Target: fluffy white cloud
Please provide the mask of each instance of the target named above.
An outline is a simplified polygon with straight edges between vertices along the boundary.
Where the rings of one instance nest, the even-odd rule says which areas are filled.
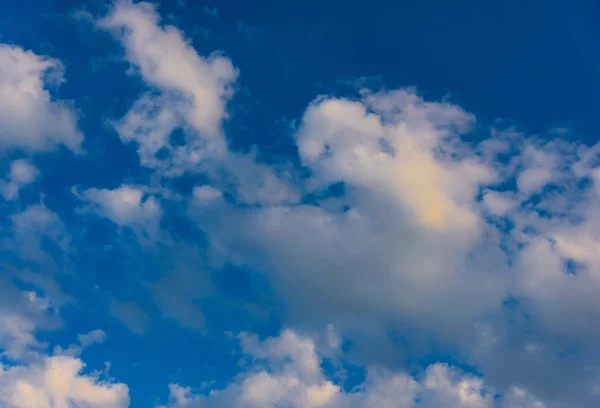
[[[486,190],[483,195],[483,202],[487,209],[493,214],[499,216],[504,216],[508,212],[515,208],[519,203],[518,199],[517,199],[510,193],[503,193],[496,191],[490,190]]]
[[[159,170],[162,176],[173,177],[188,172],[206,172],[213,182],[231,190],[239,202],[253,205],[262,203],[295,202],[300,198],[296,188],[281,181],[290,176],[258,162],[253,154],[243,155],[230,152],[222,128],[223,121],[227,118],[226,103],[231,97],[238,72],[227,57],[214,53],[206,57],[200,56],[181,32],[175,26],[161,25],[160,18],[154,6],[148,3],[134,3],[124,0],[117,2],[111,12],[98,23],[100,27],[113,32],[125,47],[126,59],[136,68],[144,81],[153,89],[140,97],[125,116],[115,123],[115,128],[123,142],[136,144],[142,166]]]
[[[34,292],[20,292],[9,281],[4,281],[5,275],[1,273],[2,284],[0,288],[0,383],[0,406],[8,408],[76,408],[112,408],[127,407],[129,403],[128,387],[124,384],[115,383],[109,378],[102,379],[102,373],[83,373],[85,365],[78,356],[84,348],[94,343],[103,342],[105,335],[103,331],[97,330],[78,336],[78,344],[69,346],[65,351],[58,346],[52,355],[45,355],[47,345],[36,338],[36,332],[41,329],[56,328],[48,323],[53,317],[54,309],[49,307],[48,299],[39,298]]]
[[[346,191],[343,198],[323,199],[315,205],[273,206],[250,209],[199,206],[195,219],[216,238],[221,249],[239,249],[241,259],[252,262],[269,273],[275,288],[292,304],[298,318],[316,319],[325,310],[347,322],[353,320],[368,324],[375,318],[424,329],[453,338],[471,334],[473,321],[497,310],[507,289],[501,276],[507,268],[504,255],[495,245],[494,231],[484,222],[477,199],[480,189],[496,180],[496,170],[459,138],[460,133],[472,125],[473,117],[452,104],[425,102],[409,90],[379,93],[365,92],[360,100],[320,98],[305,111],[297,137],[301,160],[313,173],[304,187],[310,192],[319,192],[332,183],[343,182]],[[486,260],[470,255],[475,251],[485,251]]]
[[[123,142],[136,142],[142,165],[159,168],[176,173],[187,168],[196,166],[199,161],[227,151],[226,141],[221,128],[223,120],[226,116],[225,104],[232,94],[232,86],[239,74],[228,58],[215,54],[205,57],[200,56],[177,28],[169,25],[160,26],[160,17],[151,3],[134,3],[124,0],[116,3],[111,13],[99,22],[99,26],[115,33],[125,47],[126,59],[138,69],[141,76],[148,84],[158,90],[158,94],[150,92],[141,97],[126,116],[116,126]],[[170,133],[181,128],[186,139],[184,143],[173,143]],[[157,154],[166,154],[167,159],[162,160]]]
[[[410,89],[376,92],[363,90],[357,98],[320,97],[310,104],[300,120],[296,140],[305,179],[279,167],[260,164],[255,155],[229,152],[222,126],[238,73],[229,59],[219,54],[200,56],[178,28],[162,24],[154,5],[118,0],[98,26],[112,32],[125,48],[125,58],[150,88],[114,126],[123,142],[136,144],[142,166],[157,170],[158,184],[187,172],[206,174],[209,183],[193,189],[190,212],[211,242],[207,257],[192,245],[169,246],[164,276],[143,284],[163,313],[188,328],[203,329],[202,301],[210,288],[207,270],[227,262],[251,267],[265,274],[277,295],[287,303],[285,319],[301,327],[313,327],[332,321],[352,337],[363,362],[379,351],[389,330],[416,338],[406,349],[427,355],[431,341],[481,368],[487,381],[443,364],[433,364],[416,376],[372,366],[358,390],[346,390],[324,374],[314,342],[291,331],[263,342],[249,335],[241,337],[242,346],[254,363],[227,387],[203,393],[172,384],[172,406],[337,407],[436,406],[464,407],[520,406],[543,407],[537,395],[554,407],[595,405],[600,359],[597,349],[600,329],[590,323],[600,318],[600,224],[600,171],[597,167],[600,145],[589,147],[574,142],[493,130],[488,140],[468,144],[460,136],[474,126],[475,117],[450,102],[427,102]],[[10,129],[0,141],[0,149],[47,150],[61,143],[76,151],[81,142],[72,108],[49,97],[45,73],[59,68],[59,62],[4,45],[0,57],[0,122]],[[115,189],[91,188],[76,194],[87,204],[86,209],[146,236],[159,233],[162,210],[157,194],[144,187],[125,185]],[[31,206],[12,216],[13,235],[3,247],[34,263],[52,260],[41,247],[49,240],[64,252],[70,241],[59,218],[42,204]],[[42,347],[32,334],[36,322],[5,313],[0,336],[10,357],[34,354]],[[115,301],[112,313],[141,334],[150,319],[135,303]],[[17,197],[19,188],[35,179],[35,169],[15,162],[2,193],[8,200]],[[69,357],[70,378],[80,378],[77,358]],[[328,197],[326,190],[337,183],[345,190],[339,197]],[[42,372],[49,370],[41,363],[20,370]],[[498,401],[492,397],[492,385],[504,393]],[[16,99],[17,113],[5,101]]]
[[[0,364],[0,402],[8,408],[41,408],[52,407],[61,408],[78,407],[101,408],[123,408],[129,406],[128,387],[123,384],[106,382],[100,379],[98,374],[93,374],[86,375],[81,373],[85,366],[81,360],[75,357],[58,355],[46,358],[42,362],[28,366],[4,366]]]
[[[89,205],[83,210],[96,213],[101,216],[107,218],[119,226],[124,227],[130,227],[149,236],[153,236],[158,232],[162,210],[159,202],[155,197],[145,192],[144,189],[133,186],[123,185],[113,190],[92,188],[79,193],[77,190],[73,190],[74,194]]]
[[[518,175],[517,180],[517,187],[520,192],[529,195],[540,192],[543,187],[550,182],[555,181],[556,177],[556,170],[561,157],[548,149],[539,148],[531,144],[527,144],[521,156],[523,162],[525,167]]]
[[[20,292],[9,282],[4,280],[6,274],[0,274],[2,281],[0,288],[0,373],[0,406],[8,408],[77,408],[123,408],[129,405],[128,387],[124,384],[116,383],[109,378],[102,378],[103,374],[98,372],[84,373],[85,365],[78,356],[84,348],[94,343],[102,342],[106,336],[103,331],[97,330],[78,336],[78,343],[63,350],[58,346],[50,356],[44,352],[48,345],[36,339],[36,331],[56,327],[48,324],[49,319],[56,319],[54,308],[50,307],[48,299],[38,297],[34,292]]]
[[[298,136],[298,148],[303,162],[314,170],[315,183],[348,182],[352,187],[367,189],[405,207],[423,226],[440,230],[477,229],[477,217],[473,210],[473,198],[480,184],[492,182],[495,176],[492,170],[471,152],[457,145],[457,131],[463,131],[472,125],[473,117],[452,104],[425,102],[412,92],[403,90],[373,94],[366,92],[361,101],[353,101],[345,99],[327,99],[316,101],[305,112]]]
[[[0,182],[0,187],[3,197],[7,200],[13,200],[17,198],[21,188],[35,181],[39,174],[39,170],[27,160],[21,159],[12,161],[11,164],[9,173],[6,180]]]
[[[197,391],[175,384],[170,385],[170,407],[208,408],[220,406],[254,408],[272,408],[282,406],[298,408],[322,407],[327,408],[414,408],[418,407],[479,408],[503,407],[516,408],[521,406],[544,407],[542,403],[533,399],[525,389],[512,387],[495,403],[493,394],[482,378],[468,374],[442,363],[435,363],[429,366],[421,376],[414,377],[404,372],[393,372],[372,367],[368,369],[363,383],[347,390],[336,384],[325,375],[321,367],[322,361],[314,341],[291,330],[284,330],[280,336],[259,341],[255,335],[241,334],[240,341],[243,352],[248,358],[248,363],[243,371],[224,389],[215,389],[209,386]]]
[[[265,272],[277,293],[290,305],[287,319],[298,324],[312,326],[333,320],[344,332],[350,332],[368,348],[382,348],[377,333],[382,328],[412,333],[462,350],[467,360],[481,366],[494,384],[508,389],[512,382],[526,385],[532,392],[554,402],[550,406],[593,406],[593,387],[597,379],[580,368],[584,363],[592,372],[600,367],[596,346],[600,332],[588,324],[600,316],[597,275],[600,268],[598,227],[598,149],[563,140],[531,137],[515,132],[492,132],[493,137],[476,144],[464,142],[460,134],[473,125],[473,117],[450,103],[425,102],[411,90],[377,92],[363,91],[359,100],[320,97],[307,108],[296,135],[301,160],[311,174],[301,189],[318,195],[333,183],[342,183],[345,192],[339,197],[326,197],[313,204],[291,205],[275,204],[258,208],[241,208],[207,199],[207,187],[195,193],[191,213],[213,240],[215,251]],[[558,352],[576,345],[579,355],[562,358]],[[502,302],[513,299],[516,306],[512,310]],[[534,375],[543,365],[545,373],[538,378]]]
[[[80,151],[83,136],[77,127],[77,115],[70,103],[53,99],[47,89],[49,85],[60,84],[63,80],[61,62],[45,56],[40,56],[16,46],[0,44],[0,127],[2,131],[0,135],[0,150],[15,148],[31,151],[49,151],[61,144],[74,151]]]

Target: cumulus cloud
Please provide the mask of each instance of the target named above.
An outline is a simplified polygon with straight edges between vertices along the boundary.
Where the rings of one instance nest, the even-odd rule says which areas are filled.
[[[586,322],[597,320],[599,311],[597,299],[598,243],[598,194],[597,147],[552,138],[532,137],[513,131],[491,133],[494,137],[475,144],[462,141],[461,134],[473,126],[474,117],[448,102],[426,102],[409,89],[379,92],[363,91],[358,99],[320,97],[308,107],[298,128],[297,139],[300,158],[311,174],[303,182],[302,191],[317,194],[336,184],[344,187],[340,197],[325,197],[313,203],[242,208],[226,204],[208,205],[206,186],[197,192],[191,204],[191,215],[211,236],[216,250],[266,273],[277,292],[291,305],[287,318],[298,324],[312,326],[332,320],[345,332],[354,333],[358,346],[362,337],[366,348],[371,348],[379,328],[408,331],[462,350],[467,360],[483,367],[495,383],[508,388],[512,379],[553,400],[553,406],[590,405],[596,378],[581,371],[582,357],[592,370],[600,364],[594,345],[600,334]],[[562,358],[555,351],[569,348],[576,343],[581,356]],[[537,380],[534,375],[541,366],[547,367]]]
[[[0,137],[0,150],[17,149],[36,152],[53,150],[61,144],[74,151],[80,151],[83,137],[77,126],[77,115],[70,103],[54,99],[46,89],[51,85],[58,85],[64,81],[61,62],[45,56],[40,56],[14,45],[0,44],[0,126],[2,130]]]
[[[232,86],[238,75],[230,60],[216,53],[206,57],[199,56],[190,43],[178,29],[169,25],[161,26],[160,17],[152,4],[143,2],[134,4],[126,0],[116,2],[112,12],[99,22],[99,26],[115,33],[125,48],[127,60],[136,67],[144,80],[159,92],[148,92],[134,104],[132,110],[115,126],[123,142],[136,142],[142,165],[177,172],[196,165],[201,160],[226,151],[226,143],[222,130],[222,122],[226,115],[225,104],[232,94]],[[175,129],[182,129],[186,138],[185,143],[175,144],[170,135]],[[163,152],[169,157],[165,162],[156,156]]]
[[[98,22],[99,26],[114,33],[124,46],[126,53],[125,58],[135,67],[146,84],[152,89],[139,98],[125,116],[115,123],[115,128],[123,143],[136,143],[141,164],[146,167],[158,170],[162,176],[175,177],[187,172],[204,172],[217,184],[231,190],[239,202],[254,205],[262,203],[295,202],[300,198],[296,188],[282,181],[290,175],[258,162],[253,154],[242,155],[230,152],[222,127],[223,122],[227,117],[226,104],[233,94],[233,86],[239,73],[227,57],[216,53],[206,56],[199,55],[181,31],[173,26],[161,24],[159,15],[153,5],[142,2],[134,4],[125,0],[117,2],[109,15]]]
[[[301,122],[297,137],[300,158],[312,173],[304,187],[310,192],[320,192],[335,183],[343,183],[345,194],[342,198],[326,198],[313,205],[273,205],[254,209],[197,207],[196,219],[217,238],[219,246],[239,249],[243,260],[256,262],[258,268],[268,272],[276,289],[294,305],[293,310],[311,319],[320,314],[315,310],[328,310],[329,314],[368,323],[374,316],[404,324],[420,326],[453,337],[471,332],[472,321],[497,309],[506,290],[500,275],[506,267],[503,252],[484,245],[495,237],[483,219],[476,198],[481,188],[496,180],[495,169],[459,138],[460,132],[472,126],[473,117],[452,104],[425,102],[410,90],[378,93],[365,92],[360,100],[321,98],[309,106]],[[488,252],[486,262],[469,254],[481,247]]]
[[[57,347],[52,355],[47,355],[45,351],[48,345],[36,338],[38,330],[56,328],[56,325],[49,324],[52,319],[56,320],[55,310],[49,306],[49,300],[38,296],[33,292],[22,292],[6,279],[6,274],[0,274],[0,360],[0,406],[10,408],[38,408],[47,407],[66,408],[70,407],[113,408],[129,406],[128,388],[125,384],[115,383],[111,378],[102,378],[103,374],[96,372],[83,373],[85,365],[81,359],[77,357],[86,346],[104,341],[105,333],[101,330],[95,330],[78,336],[78,344],[72,345],[65,350]]]
[[[29,161],[25,159],[20,159],[11,162],[9,173],[5,180],[0,183],[3,197],[7,200],[14,200],[18,197],[19,191],[21,188],[35,181],[39,175],[39,170]]]
[[[334,408],[373,408],[378,407],[411,408],[415,407],[482,408],[502,407],[515,408],[529,403],[531,407],[544,407],[543,403],[536,400],[523,388],[513,387],[494,402],[494,394],[483,379],[442,363],[431,364],[422,374],[416,377],[404,372],[393,372],[372,367],[367,369],[364,381],[351,389],[345,389],[327,377],[322,368],[322,359],[313,340],[289,329],[283,331],[279,336],[259,341],[255,335],[243,334],[239,337],[243,353],[247,356],[248,363],[243,371],[224,389],[215,389],[209,386],[197,391],[175,384],[170,385],[170,403],[162,407],[217,407],[221,406],[236,407],[271,408],[281,406],[303,408],[315,407]]]
[[[66,408],[71,407],[112,408],[129,406],[128,386],[116,382],[101,373],[87,370],[84,362],[78,357],[85,347],[104,341],[105,333],[101,330],[95,330],[78,336],[77,342],[65,349],[56,346],[52,354],[47,354],[48,343],[37,338],[40,331],[54,330],[63,325],[56,303],[60,303],[60,297],[56,302],[50,297],[57,289],[44,278],[53,257],[43,248],[42,241],[50,241],[59,246],[65,246],[64,226],[58,217],[43,205],[30,206],[20,213],[12,214],[14,234],[8,245],[15,251],[14,255],[26,261],[37,263],[42,266],[43,274],[32,274],[25,270],[20,270],[14,265],[3,265],[0,269],[0,406],[10,408],[38,408],[47,407]],[[17,287],[16,280],[26,283],[35,290],[23,291]],[[45,294],[40,295],[38,289]]]
[[[144,189],[128,185],[123,185],[113,190],[92,188],[79,193],[76,189],[72,190],[77,197],[88,204],[83,210],[95,213],[112,221],[117,225],[123,227],[130,227],[149,236],[155,235],[158,231],[162,210],[159,202],[155,197],[145,192]]]
[[[502,193],[497,191],[492,190],[488,190],[483,193],[483,202],[488,211],[493,214],[499,216],[503,216],[507,213],[513,209],[519,204],[519,200],[513,196],[510,192],[506,193]]]
[[[4,366],[0,364],[0,402],[8,408],[75,407],[106,408],[112,408],[129,407],[128,387],[124,384],[107,382],[100,379],[98,374],[81,374],[85,366],[80,359],[69,356],[51,356],[39,363],[28,366]]]
[[[562,139],[563,131],[533,137],[511,130],[492,129],[486,141],[468,142],[461,136],[475,126],[475,117],[449,101],[426,101],[412,89],[361,91],[354,97],[321,96],[312,102],[300,118],[295,136],[301,168],[265,165],[256,153],[240,154],[229,150],[223,127],[238,72],[229,58],[217,53],[202,57],[179,29],[162,23],[154,5],[120,0],[97,25],[113,33],[124,47],[126,59],[148,88],[113,125],[123,142],[135,144],[142,166],[156,171],[152,178],[163,190],[124,184],[116,189],[88,188],[75,192],[87,210],[144,236],[157,236],[169,196],[162,187],[187,172],[207,176],[190,193],[189,212],[208,241],[208,255],[192,244],[168,241],[154,259],[163,275],[141,283],[164,316],[194,330],[205,328],[201,302],[212,288],[208,272],[229,263],[262,272],[286,306],[283,316],[291,325],[313,329],[332,320],[355,343],[353,358],[366,364],[366,378],[357,389],[348,389],[325,373],[317,341],[290,330],[264,341],[246,333],[238,338],[250,365],[225,387],[196,390],[172,384],[170,406],[295,407],[384,407],[388,406],[509,407],[547,407],[596,406],[600,368],[600,328],[590,323],[600,319],[600,224],[600,148]],[[77,349],[103,338],[99,332],[82,336],[72,351],[45,357],[43,344],[34,337],[38,314],[13,314],[0,312],[0,336],[4,358],[29,359],[26,365],[2,367],[0,401],[6,404],[81,405],[87,396],[99,406],[127,405],[126,387],[83,373]],[[62,80],[59,62],[12,46],[0,46],[0,122],[7,130],[0,138],[0,148],[45,151],[62,144],[77,152],[82,142],[73,108],[64,102],[53,100],[46,87]],[[9,235],[1,248],[29,263],[49,264],[70,246],[70,238],[58,216],[41,202],[9,216]],[[442,363],[432,363],[417,374],[400,370],[390,361],[404,350],[422,357],[439,348],[482,370],[479,376]],[[14,161],[1,189],[6,201],[18,198],[20,189],[35,180],[39,173],[29,161]],[[134,301],[114,299],[110,312],[138,334],[144,333],[151,319]],[[58,371],[66,373],[59,391],[44,379]],[[334,336],[327,343],[339,353],[340,341]],[[380,366],[371,361],[383,354],[388,365]],[[331,195],[333,186],[343,191]]]
[[[57,346],[52,355],[47,355],[45,351],[48,345],[36,338],[37,331],[57,327],[48,324],[50,319],[56,319],[55,310],[49,306],[49,300],[38,296],[33,292],[22,292],[9,282],[4,281],[5,275],[1,273],[2,284],[0,288],[0,392],[0,406],[10,408],[35,408],[50,407],[63,408],[74,407],[107,408],[127,407],[129,403],[128,387],[124,384],[116,383],[111,378],[102,378],[103,374],[98,372],[83,373],[86,364],[78,357],[84,347],[104,341],[105,333],[101,330],[96,330],[78,336],[78,344],[72,345],[64,350]]]

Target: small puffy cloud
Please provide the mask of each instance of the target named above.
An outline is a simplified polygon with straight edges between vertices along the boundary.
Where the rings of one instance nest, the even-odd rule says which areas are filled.
[[[490,190],[486,190],[483,195],[483,203],[487,209],[491,213],[498,216],[503,216],[514,208],[519,205],[519,200],[510,193],[504,193],[496,191]]]
[[[162,210],[159,202],[155,197],[146,193],[143,189],[127,185],[123,185],[113,190],[90,188],[80,193],[76,190],[73,191],[77,197],[88,204],[84,210],[95,213],[110,220],[117,225],[123,227],[129,227],[152,236],[158,232]]]
[[[0,44],[0,127],[2,131],[0,135],[0,151],[14,148],[35,152],[52,150],[61,144],[74,151],[80,151],[83,137],[77,126],[77,116],[72,106],[67,102],[53,99],[46,88],[53,84],[60,84],[63,80],[61,62],[45,56],[40,56],[16,46]]]
[[[213,202],[222,198],[223,194],[222,192],[208,185],[203,186],[198,186],[194,187],[192,194],[193,195],[193,199],[195,203],[201,205],[207,203]]]
[[[45,408],[49,407],[64,408],[76,407],[99,408],[124,408],[129,406],[128,386],[116,382],[100,373],[86,370],[85,364],[78,356],[83,348],[104,340],[105,335],[102,330],[96,330],[78,336],[78,343],[70,346],[64,351],[58,346],[52,355],[46,355],[47,344],[35,337],[37,332],[44,329],[56,328],[56,325],[49,325],[50,319],[54,318],[55,309],[51,308],[49,299],[39,297],[35,292],[23,292],[19,290],[6,279],[4,273],[0,276],[0,406],[8,408]]]
[[[82,374],[85,364],[78,358],[61,355],[48,357],[39,362],[27,366],[23,365],[7,366],[0,365],[0,403],[8,408],[77,407],[102,408],[124,408],[129,406],[129,396],[128,387],[124,384],[101,380],[98,373]]]
[[[527,194],[532,194],[538,192],[542,188],[550,181],[553,179],[551,169],[543,167],[532,167],[522,172],[519,176],[517,180],[517,184],[520,192]]]
[[[81,346],[85,348],[90,345],[98,343],[103,343],[106,337],[106,333],[103,330],[97,329],[84,334],[80,334],[78,337],[78,340]]]
[[[19,191],[21,188],[35,181],[39,175],[39,171],[29,160],[22,159],[12,161],[11,164],[9,173],[5,180],[0,182],[0,186],[3,197],[7,200],[14,200],[18,197]]]
[[[480,378],[472,376],[465,375],[459,371],[451,368],[447,365],[438,363],[432,365],[427,368],[423,384],[429,395],[426,399],[428,405],[435,406],[482,408],[491,407],[493,398],[491,395],[485,393],[484,381]]]
[[[552,140],[546,143],[542,143],[534,139],[524,141],[522,146],[523,152],[519,155],[517,160],[522,168],[516,176],[517,190],[527,196],[540,193],[546,185],[559,183],[564,180],[565,174],[568,169],[566,165],[570,163],[575,145],[564,142],[560,140]]]
[[[81,355],[82,351],[89,346],[95,344],[100,344],[104,342],[106,338],[106,334],[103,330],[97,329],[84,334],[79,334],[77,337],[78,342],[75,344],[71,344],[66,350],[59,346],[55,347],[53,354],[56,355],[60,355],[77,357],[77,356]]]

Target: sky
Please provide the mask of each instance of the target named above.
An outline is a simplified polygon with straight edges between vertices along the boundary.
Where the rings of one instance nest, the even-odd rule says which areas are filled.
[[[591,1],[337,1],[116,1],[26,0],[1,5],[0,25],[0,408],[213,408],[548,408],[597,407],[600,403],[600,187],[600,108],[599,5]]]

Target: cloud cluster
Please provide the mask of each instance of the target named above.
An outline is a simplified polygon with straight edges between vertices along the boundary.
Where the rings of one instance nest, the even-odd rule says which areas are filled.
[[[142,166],[156,170],[161,176],[174,177],[187,173],[205,173],[222,188],[231,190],[241,202],[252,204],[263,202],[296,202],[299,198],[295,187],[284,183],[273,169],[258,162],[253,154],[239,154],[229,151],[227,140],[222,127],[223,122],[227,117],[226,103],[232,96],[238,73],[229,58],[216,52],[206,57],[199,55],[181,31],[173,26],[161,24],[160,17],[153,5],[148,3],[134,3],[125,0],[116,2],[110,14],[98,22],[99,27],[114,33],[125,49],[125,58],[133,66],[150,89],[138,99],[124,117],[114,123],[115,129],[124,143],[135,143]]]
[[[5,180],[0,182],[0,189],[5,200],[17,200],[20,189],[29,184],[33,183],[39,177],[39,170],[26,159],[21,159],[11,162],[9,172]]]
[[[83,136],[77,127],[77,114],[69,102],[53,99],[47,88],[53,85],[59,85],[63,81],[62,66],[59,61],[45,56],[40,56],[16,46],[0,44],[0,127],[2,131],[0,138],[0,151],[15,149],[34,152],[48,151],[62,145],[74,151],[80,151]]]
[[[137,282],[164,316],[196,331],[206,327],[201,303],[211,291],[210,272],[228,265],[251,268],[265,277],[286,308],[281,317],[290,328],[265,341],[246,333],[238,338],[247,363],[226,386],[194,389],[172,384],[169,407],[412,407],[501,408],[596,406],[600,391],[600,328],[593,324],[600,316],[600,144],[589,146],[551,132],[545,135],[525,135],[514,129],[493,129],[477,142],[463,137],[477,125],[475,117],[449,101],[427,101],[411,88],[391,90],[362,89],[354,96],[319,95],[301,115],[294,130],[299,164],[266,165],[257,154],[230,151],[223,126],[239,73],[229,58],[219,53],[201,57],[179,29],[163,24],[154,5],[120,0],[96,26],[111,33],[124,48],[124,58],[148,87],[123,117],[112,122],[121,142],[135,145],[142,167],[151,175],[147,185],[124,182],[119,187],[87,186],[72,189],[80,204],[76,217],[100,216],[123,229],[131,229],[141,241],[156,244],[135,248],[161,273]],[[128,386],[85,370],[80,350],[105,338],[101,330],[82,335],[76,345],[49,353],[35,331],[59,323],[58,311],[67,296],[58,289],[52,273],[70,266],[68,252],[75,243],[60,216],[43,203],[19,203],[20,191],[43,176],[30,158],[11,161],[0,188],[8,210],[2,216],[4,236],[0,244],[0,255],[14,265],[0,268],[0,403],[12,408],[47,407],[128,407]],[[61,145],[80,152],[83,137],[77,126],[77,115],[71,104],[52,97],[49,87],[63,82],[61,62],[11,45],[0,45],[0,151],[47,152]],[[109,311],[139,335],[147,330],[152,320],[134,300],[110,297]],[[325,358],[338,369],[348,360],[366,367],[364,380],[350,388],[323,368]],[[479,375],[442,362],[427,363],[414,373],[403,366],[410,357],[423,358],[436,353],[452,353],[460,362],[477,368]],[[340,338],[332,336],[326,352],[315,338],[300,333],[313,333],[331,321],[355,347],[349,354],[341,351]],[[166,226],[176,216],[201,231],[186,243]],[[194,183],[186,194],[176,189],[173,181],[184,175]],[[23,293],[14,287],[15,277],[41,290]]]
[[[9,282],[3,281],[0,307],[0,405],[9,408],[41,408],[52,407],[61,408],[78,407],[101,408],[123,408],[129,406],[129,392],[126,384],[116,383],[103,372],[90,372],[84,373],[85,365],[79,356],[84,348],[104,340],[106,334],[100,329],[78,336],[78,343],[70,346],[64,350],[58,347],[49,356],[45,351],[48,345],[36,338],[36,332],[41,329],[53,328],[50,321],[58,319],[47,299],[39,297],[35,292],[21,292]]]
[[[516,131],[491,129],[489,138],[469,143],[461,137],[475,126],[475,117],[449,101],[425,101],[412,89],[371,91],[363,88],[357,97],[320,96],[307,107],[295,135],[300,161],[308,177],[294,177],[277,167],[258,164],[253,157],[229,152],[221,126],[237,71],[225,56],[200,57],[177,29],[162,25],[153,6],[120,2],[99,26],[117,31],[128,58],[153,91],[142,96],[115,126],[123,142],[135,141],[142,164],[170,177],[200,171],[209,176],[209,183],[195,187],[190,202],[190,215],[210,239],[211,259],[252,266],[266,275],[276,291],[290,307],[289,321],[308,328],[334,321],[344,332],[380,338],[382,328],[400,333],[407,331],[459,350],[468,362],[484,367],[505,392],[520,395],[518,389],[510,389],[511,376],[524,381],[526,374],[513,373],[498,360],[513,361],[519,373],[531,373],[539,363],[560,367],[571,378],[580,378],[581,382],[557,393],[546,384],[558,384],[567,375],[549,370],[544,381],[529,380],[537,394],[554,394],[557,404],[577,398],[588,402],[596,379],[584,382],[576,359],[563,359],[544,350],[560,350],[574,343],[581,347],[590,366],[597,367],[599,360],[591,345],[599,336],[583,322],[596,318],[596,235],[593,228],[597,197],[596,148],[567,141],[553,133],[543,137],[523,135]],[[206,287],[195,290],[186,285],[175,302],[160,302],[168,315],[194,327],[188,315]],[[208,100],[212,101],[211,122],[199,112]],[[515,312],[534,320],[512,324]],[[170,293],[179,286],[170,284],[153,293]],[[410,346],[426,354],[429,349],[420,341]],[[326,191],[338,185],[344,192],[333,196]],[[164,283],[179,281],[176,274],[162,278]],[[171,68],[178,64],[185,68],[181,76]],[[516,304],[516,312],[506,305]]]
[[[54,407],[59,408],[78,407],[101,408],[123,408],[129,406],[128,386],[121,384],[114,384],[100,380],[97,374],[87,375],[80,373],[85,366],[80,359],[69,356],[51,356],[39,363],[29,366],[6,366],[0,365],[0,402],[8,408],[31,408]]]
[[[317,195],[333,185],[343,185],[344,193],[338,197],[326,196],[315,203],[296,205],[264,205],[258,208],[240,208],[213,197],[210,206],[194,197],[190,214],[210,235],[217,250],[267,273],[276,290],[291,306],[288,318],[298,324],[312,326],[334,321],[341,329],[359,335],[367,348],[381,328],[414,333],[459,349],[469,362],[484,368],[497,384],[507,388],[512,380],[528,383],[538,395],[547,395],[557,407],[577,403],[587,407],[597,396],[598,375],[588,376],[582,364],[595,374],[600,362],[594,343],[600,338],[598,331],[587,323],[598,319],[598,237],[595,226],[598,213],[597,148],[550,137],[546,139],[512,132],[491,132],[492,137],[475,144],[462,141],[461,134],[473,124],[473,118],[453,104],[422,101],[412,90],[363,92],[359,99],[323,97],[308,106],[296,135],[300,158],[311,174],[304,182],[303,191]],[[562,357],[562,350],[577,347],[578,356]],[[410,350],[427,353],[418,342]],[[544,365],[548,369],[536,379],[534,374]]]
[[[261,341],[254,335],[241,334],[239,338],[243,352],[247,356],[248,364],[240,374],[224,389],[214,389],[209,386],[197,391],[175,384],[170,385],[170,404],[161,408],[187,407],[191,408],[220,407],[271,408],[281,406],[297,408],[343,408],[350,407],[363,408],[388,407],[393,408],[433,407],[464,408],[519,407],[544,408],[545,404],[536,400],[522,388],[514,387],[504,396],[494,395],[483,379],[442,363],[431,364],[418,378],[404,372],[393,372],[376,369],[367,369],[364,380],[350,389],[344,389],[326,376],[322,368],[322,359],[319,355],[314,341],[291,330],[284,330],[279,336]]]
[[[145,192],[143,188],[139,188],[134,186],[124,185],[112,190],[92,188],[86,190],[80,193],[75,189],[73,190],[75,195],[88,205],[83,208],[82,211],[94,213],[106,218],[121,227],[129,227],[147,236],[154,236],[158,231],[162,210],[160,204],[155,197]]]
[[[425,102],[409,89],[378,93],[364,92],[362,99],[320,98],[309,106],[303,117],[297,136],[298,147],[303,164],[312,172],[303,189],[315,194],[336,183],[342,183],[345,191],[342,197],[326,197],[315,204],[265,206],[247,209],[230,207],[224,202],[211,208],[201,205],[192,208],[192,212],[202,227],[210,231],[226,249],[239,248],[241,257],[269,273],[275,286],[304,318],[312,319],[317,310],[329,310],[328,319],[334,316],[363,319],[362,323],[376,319],[415,326],[446,336],[471,336],[474,321],[496,312],[507,292],[507,283],[502,276],[507,268],[505,253],[495,245],[497,231],[485,222],[477,198],[482,188],[495,182],[499,177],[495,168],[460,139],[460,133],[473,124],[473,117],[456,106],[446,103]]]

